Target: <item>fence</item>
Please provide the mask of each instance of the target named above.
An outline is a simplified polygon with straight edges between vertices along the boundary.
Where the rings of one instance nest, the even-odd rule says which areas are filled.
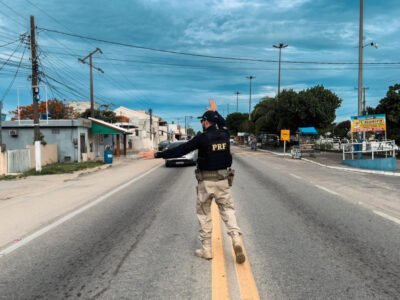
[[[20,173],[27,171],[31,169],[35,168],[35,151],[33,145],[28,145],[26,149],[12,150],[8,150],[4,152],[0,152],[0,175]],[[56,144],[48,144],[45,146],[41,145],[41,158],[42,166],[58,162],[58,148]]]
[[[346,160],[346,154],[351,154],[351,159],[354,160],[354,154],[370,154],[373,161],[376,154],[384,153],[386,158],[389,155],[395,158],[396,154],[397,147],[394,140],[388,140],[390,141],[372,142],[352,143],[342,144],[343,154],[343,160]]]
[[[19,150],[7,150],[7,174],[21,173],[31,169],[31,154],[29,150],[27,149],[23,149]]]

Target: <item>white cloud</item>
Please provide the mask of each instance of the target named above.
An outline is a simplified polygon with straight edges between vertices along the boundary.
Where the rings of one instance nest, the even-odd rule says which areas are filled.
[[[309,2],[311,2],[311,0],[274,0],[273,3],[273,5],[279,8],[284,9],[291,9],[300,7]]]

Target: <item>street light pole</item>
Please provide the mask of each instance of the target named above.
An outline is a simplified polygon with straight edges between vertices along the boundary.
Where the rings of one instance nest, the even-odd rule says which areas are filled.
[[[188,137],[187,130],[188,124],[187,119],[189,119],[189,120],[193,118],[193,116],[186,116],[185,114],[184,118],[185,122],[185,132],[186,138]]]
[[[279,49],[279,55],[278,72],[278,92],[277,94],[279,99],[280,92],[280,88],[281,72],[281,51],[283,48],[287,48],[289,46],[282,43],[277,44],[279,45],[273,45],[273,47]]]
[[[248,76],[245,78],[249,79],[249,122],[251,119],[251,103],[252,87],[252,80],[256,78],[255,76]]]
[[[233,93],[237,95],[237,100],[236,98],[237,102],[236,100],[237,103],[236,108],[236,112],[238,112],[238,97],[240,93],[238,90],[237,92]]]

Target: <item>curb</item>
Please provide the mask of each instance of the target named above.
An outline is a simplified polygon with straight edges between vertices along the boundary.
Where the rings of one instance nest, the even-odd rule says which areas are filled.
[[[305,158],[301,158],[301,160],[318,165],[322,167],[324,167],[332,169],[341,170],[350,172],[354,172],[371,174],[384,175],[389,176],[400,177],[400,173],[383,171],[368,170],[362,169],[358,169],[342,167],[332,166],[327,165],[310,160]],[[290,156],[290,154],[278,153],[271,151],[263,149],[257,149],[257,151],[263,151],[261,152],[271,153],[278,156]]]

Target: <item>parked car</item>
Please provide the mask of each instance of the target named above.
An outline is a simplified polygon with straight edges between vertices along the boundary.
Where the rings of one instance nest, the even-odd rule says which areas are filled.
[[[175,166],[196,165],[198,156],[198,152],[199,151],[195,150],[179,158],[165,159],[165,166],[168,167]],[[188,141],[175,141],[177,142],[170,143],[166,148],[166,150],[174,148],[187,142]]]
[[[280,140],[278,135],[276,134],[267,134],[263,133],[265,134],[260,134],[258,138],[258,142],[264,147],[279,147],[280,145]]]

